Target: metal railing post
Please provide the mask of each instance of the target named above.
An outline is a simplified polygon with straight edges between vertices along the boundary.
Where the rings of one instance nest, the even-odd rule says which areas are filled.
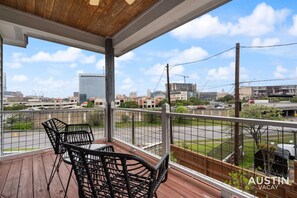
[[[104,114],[104,139],[107,140],[108,136],[108,126],[107,128],[108,124],[108,115],[107,117],[108,113],[107,103],[106,100],[103,104]]]
[[[132,119],[131,120],[132,124],[131,122],[132,128],[132,144],[135,145],[135,126],[134,117],[134,113],[132,113]]]
[[[162,155],[166,155],[166,154],[170,153],[170,148],[169,133],[168,135],[169,130],[168,129],[170,125],[170,115],[167,114],[170,112],[170,107],[166,102],[162,107]]]
[[[109,133],[110,133],[110,136],[112,140],[114,137],[115,122],[114,116],[115,108],[115,104],[112,100],[111,105],[111,112],[110,116],[111,124],[111,129]]]

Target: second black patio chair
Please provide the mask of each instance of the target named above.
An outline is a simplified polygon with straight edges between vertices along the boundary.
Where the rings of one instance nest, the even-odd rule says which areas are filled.
[[[157,196],[156,192],[161,183],[167,181],[169,154],[165,155],[155,166],[153,166],[141,158],[133,155],[114,152],[113,146],[108,146],[101,150],[90,150],[66,143],[63,145],[67,148],[74,170],[79,188],[79,197],[113,197],[121,197],[140,198]]]
[[[66,163],[70,164],[70,160],[68,156],[69,155],[65,155],[66,150],[63,146],[63,143],[66,142],[74,144],[79,146],[92,144],[94,137],[90,125],[86,124],[68,124],[56,118],[52,118],[42,123],[43,126],[47,134],[50,141],[55,152],[56,156],[47,186],[48,191],[50,186],[50,185],[54,176],[56,172],[59,172],[59,167],[63,159]],[[66,195],[71,175],[70,175],[67,183],[66,190],[64,188],[64,186],[62,186],[65,191],[65,196]]]

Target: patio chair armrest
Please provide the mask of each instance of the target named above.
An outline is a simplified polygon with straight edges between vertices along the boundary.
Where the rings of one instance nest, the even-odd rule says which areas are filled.
[[[114,149],[112,145],[106,145],[97,149],[94,150],[98,151],[110,152],[114,152]]]
[[[167,179],[168,171],[169,155],[170,154],[166,154],[166,156],[165,154],[154,168],[157,172],[156,173],[156,180],[157,186],[161,185],[159,184],[166,181]]]
[[[66,132],[77,131],[85,131],[91,134],[92,141],[94,141],[94,138],[91,126],[88,124],[67,124],[65,130]]]
[[[62,132],[60,133],[60,137],[63,143],[64,142],[65,142],[79,146],[81,145],[92,144],[93,140],[89,132],[83,130],[81,131],[72,131]]]

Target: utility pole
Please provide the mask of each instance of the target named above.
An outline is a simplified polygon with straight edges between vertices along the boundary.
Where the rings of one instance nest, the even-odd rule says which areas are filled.
[[[240,50],[240,44],[238,43],[236,43],[236,51],[235,70],[235,117],[239,117],[240,112],[239,86],[239,68]],[[234,129],[234,163],[237,167],[239,164],[239,127],[239,123],[237,122],[235,122]]]
[[[171,113],[171,106],[170,91],[170,87],[169,72],[169,64],[166,65],[167,73],[167,91],[168,103],[170,107],[170,109],[169,109]],[[173,140],[172,125],[172,120],[170,116],[170,127],[169,125],[170,129],[169,127],[170,135],[170,143],[173,144]]]

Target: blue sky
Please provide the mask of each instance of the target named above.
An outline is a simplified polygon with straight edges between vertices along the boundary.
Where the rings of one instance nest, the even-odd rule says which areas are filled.
[[[116,59],[116,94],[128,94],[132,91],[136,91],[140,95],[145,95],[147,90],[165,90],[166,75],[162,75],[166,63],[173,65],[180,64],[171,68],[170,73],[190,76],[186,82],[197,84],[198,91],[224,91],[233,94],[234,73],[235,51],[234,49],[208,60],[190,64],[181,64],[206,58],[234,47],[237,42],[242,46],[257,46],[278,45],[297,42],[297,6],[296,1],[290,0],[249,1],[243,0],[234,0],[213,11],[198,18]],[[4,45],[4,69],[7,79],[7,88],[11,91],[22,91],[24,95],[43,95],[49,97],[65,97],[72,96],[74,91],[78,91],[78,73],[96,73],[103,74],[104,55],[69,47],[36,39],[30,38],[27,48],[22,48]],[[240,58],[240,81],[253,81],[273,79],[269,81],[256,82],[241,84],[247,86],[297,84],[297,59],[297,45],[267,48],[241,48]],[[184,78],[177,75],[170,75],[171,82],[183,82]]]

